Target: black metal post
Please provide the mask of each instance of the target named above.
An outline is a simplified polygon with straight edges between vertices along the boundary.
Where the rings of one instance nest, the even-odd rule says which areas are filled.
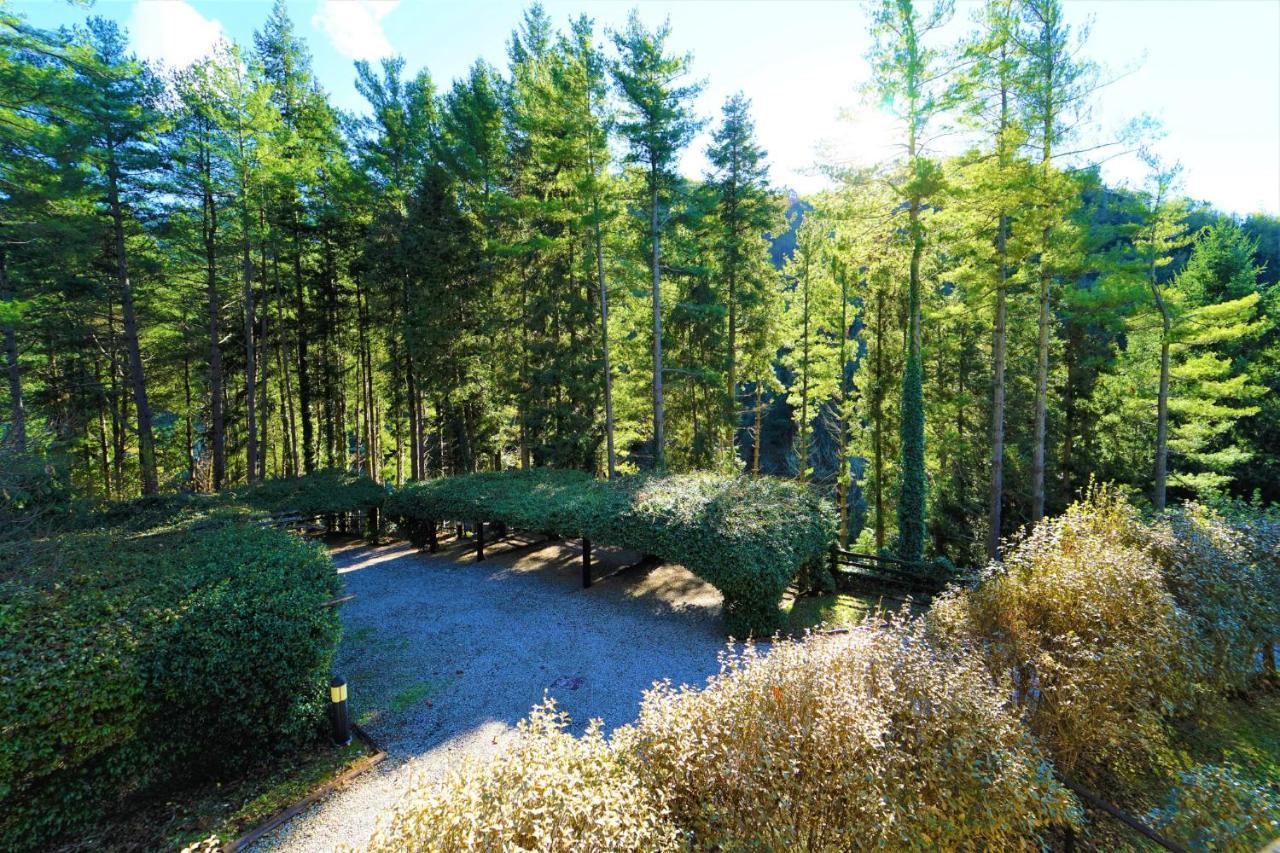
[[[436,553],[438,549],[438,540],[437,523],[434,519],[427,522],[428,530],[428,549],[430,553]]]
[[[347,699],[347,684],[344,678],[335,677],[331,680],[329,713],[331,724],[331,735],[334,743],[340,746],[345,746],[351,742],[351,730]]]
[[[485,542],[484,535],[485,522],[479,520],[476,524],[476,542],[477,546],[476,557],[477,562],[484,560],[484,546]]]
[[[370,506],[367,514],[368,534],[368,539],[370,544],[375,546],[380,544],[380,521],[379,508],[376,506]]]
[[[582,582],[583,588],[588,588],[592,585],[591,568],[591,541],[587,538],[583,536],[582,543]]]

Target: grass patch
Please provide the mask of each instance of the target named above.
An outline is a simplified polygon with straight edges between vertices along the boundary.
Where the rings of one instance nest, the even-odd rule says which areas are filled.
[[[320,746],[283,761],[252,768],[238,778],[167,792],[164,797],[135,803],[133,808],[98,824],[94,830],[59,848],[63,851],[96,850],[180,849],[186,845],[215,836],[223,842],[234,840],[277,812],[293,804],[371,753],[362,741],[356,739],[346,747]]]
[[[799,597],[783,602],[785,633],[797,635],[808,629],[822,627],[850,627],[861,623],[868,615],[881,608],[894,610],[899,602],[887,599],[882,602],[878,596],[834,593]]]
[[[454,679],[448,678],[429,679],[415,683],[395,694],[388,703],[389,710],[395,713],[400,713],[415,705],[437,696]]]
[[[1233,764],[1248,780],[1280,788],[1280,693],[1273,690],[1232,700],[1210,720],[1199,723],[1194,728],[1184,727],[1178,731],[1178,743],[1191,763]]]

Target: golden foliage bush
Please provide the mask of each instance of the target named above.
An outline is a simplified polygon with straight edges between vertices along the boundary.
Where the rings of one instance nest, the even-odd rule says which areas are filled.
[[[626,749],[648,789],[661,794],[674,822],[702,849],[820,850],[889,849],[1031,849],[1044,827],[1071,819],[1071,801],[979,662],[940,655],[918,629],[894,620],[882,627],[775,643],[766,656],[751,646],[724,655],[722,672],[701,689],[660,684],[646,694],[637,724],[617,731],[613,741]]]
[[[958,648],[977,652],[1014,699],[1035,736],[1067,776],[1132,781],[1164,766],[1168,760],[1167,716],[1188,703],[1195,691],[1195,666],[1190,646],[1191,624],[1166,585],[1161,568],[1150,552],[1148,536],[1138,512],[1110,487],[1098,487],[1059,517],[1045,520],[1009,548],[1004,564],[991,566],[972,589],[952,591],[936,601],[927,618],[933,633]]]
[[[1231,693],[1247,690],[1258,674],[1258,653],[1265,643],[1280,634],[1280,597],[1278,563],[1266,555],[1280,543],[1263,516],[1237,515],[1233,520],[1208,507],[1194,503],[1170,512],[1144,528],[1150,551],[1161,568],[1167,586],[1188,619],[1187,666],[1191,668],[1199,703],[1214,703]],[[1268,539],[1275,540],[1268,549]]]
[[[569,719],[550,702],[533,709],[529,718],[521,722],[513,745],[487,764],[469,760],[442,783],[419,780],[407,792],[366,849],[374,851],[573,851],[661,851],[677,849],[676,833],[659,804],[616,750],[605,741],[596,720],[579,739],[565,731]]]

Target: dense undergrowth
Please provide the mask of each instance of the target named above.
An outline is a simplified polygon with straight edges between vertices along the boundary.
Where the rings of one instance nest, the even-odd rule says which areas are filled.
[[[1209,727],[1242,693],[1275,685],[1262,651],[1280,635],[1280,525],[1275,515],[1241,506],[1222,511],[1193,506],[1145,519],[1114,491],[1103,487],[1019,540],[975,582],[947,593],[919,620],[879,619],[847,634],[777,642],[768,653],[728,651],[721,673],[701,689],[657,685],[644,700],[639,720],[605,741],[594,734],[572,744],[553,708],[536,710],[513,751],[489,766],[469,766],[441,786],[411,790],[384,823],[375,849],[614,849],[1037,849],[1052,840],[1051,827],[1072,824],[1104,845],[1130,843],[1114,825],[1096,825],[1059,780],[1083,783],[1195,849],[1251,850],[1280,833],[1280,802],[1274,782],[1185,749],[1185,732]],[[550,804],[593,803],[589,819],[556,822]],[[569,749],[576,762],[558,760]]]
[[[394,491],[387,500],[386,511],[418,545],[425,544],[427,527],[445,519],[506,523],[508,527],[590,538],[593,542],[653,554],[684,566],[722,591],[726,626],[734,636],[768,635],[780,625],[779,603],[789,584],[799,579],[807,585],[821,585],[827,552],[834,538],[831,507],[804,485],[773,478],[727,477],[705,474],[623,478],[603,482],[580,472],[543,469],[469,475],[416,482]]]

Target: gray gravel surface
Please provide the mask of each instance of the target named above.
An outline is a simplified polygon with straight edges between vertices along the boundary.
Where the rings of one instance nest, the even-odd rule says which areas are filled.
[[[332,548],[335,565],[355,599],[342,605],[344,633],[336,669],[348,679],[352,715],[389,754],[382,764],[266,837],[258,850],[329,851],[342,844],[360,849],[414,774],[440,777],[465,756],[495,753],[532,706],[549,696],[571,715],[576,732],[598,716],[609,730],[635,720],[641,695],[656,679],[697,685],[718,670],[717,654],[725,647],[719,593],[678,566],[632,569],[582,590],[579,550],[571,544],[550,544],[489,556],[479,564],[465,545],[425,556],[402,542],[374,548],[350,543]],[[634,562],[636,555],[599,549],[600,573]]]

